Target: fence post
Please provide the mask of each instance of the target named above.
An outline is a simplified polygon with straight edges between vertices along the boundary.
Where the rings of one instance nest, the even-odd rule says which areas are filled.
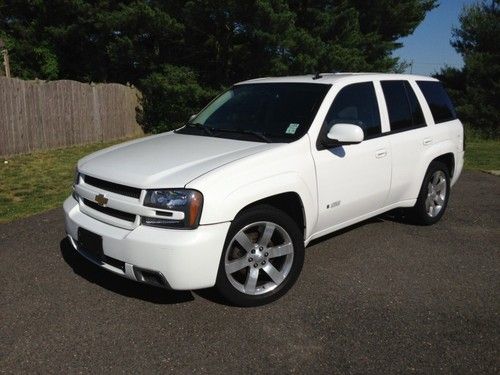
[[[101,123],[98,95],[97,88],[95,84],[96,83],[91,83],[92,90],[93,96],[93,115],[94,125],[96,128],[98,132],[99,139],[102,143],[103,141],[103,133]]]

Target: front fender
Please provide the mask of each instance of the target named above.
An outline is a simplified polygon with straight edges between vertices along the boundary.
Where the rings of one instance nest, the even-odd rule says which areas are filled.
[[[200,225],[208,225],[223,222],[232,221],[241,210],[247,206],[260,200],[279,194],[292,192],[298,195],[302,203],[306,228],[305,234],[307,238],[316,225],[317,217],[316,176],[307,136],[293,143],[285,144],[236,161],[223,166],[208,173],[187,184],[186,187],[201,191],[204,197],[204,201]]]
[[[307,238],[309,234],[309,230],[315,226],[317,218],[316,206],[316,202],[313,195],[307,185],[298,174],[289,172],[266,178],[241,187],[231,193],[225,198],[227,203],[224,216],[233,219],[243,208],[257,201],[273,196],[284,193],[296,193],[300,198],[304,215],[305,233]]]

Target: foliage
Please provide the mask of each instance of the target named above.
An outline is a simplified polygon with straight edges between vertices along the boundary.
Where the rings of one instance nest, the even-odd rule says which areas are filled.
[[[86,81],[132,83],[144,92],[144,119],[147,129],[167,129],[185,121],[185,114],[198,111],[208,95],[239,80],[261,76],[312,73],[319,71],[398,71],[402,65],[391,53],[400,46],[398,39],[411,33],[436,4],[436,0],[295,0],[149,0],[145,1],[131,0],[0,0],[0,37],[5,38],[10,50],[13,75],[25,78],[56,79],[62,78]]]
[[[143,116],[140,121],[144,126],[146,131],[153,132],[161,132],[182,124],[186,122],[188,118],[196,112],[195,108],[201,108],[215,93],[210,91],[204,90],[197,81],[196,75],[189,69],[185,67],[178,67],[170,65],[162,65],[159,71],[150,74],[144,79],[139,82],[144,96],[143,105]]]
[[[461,118],[477,132],[484,136],[499,138],[500,112],[498,108],[500,98],[500,0],[493,0],[464,7],[460,17],[460,27],[454,30],[451,44],[464,57],[464,68],[461,70],[450,68],[443,69],[437,76],[449,87],[450,94],[456,103]]]

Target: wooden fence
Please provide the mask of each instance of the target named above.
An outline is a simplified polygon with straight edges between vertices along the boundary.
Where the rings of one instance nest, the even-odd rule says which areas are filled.
[[[0,77],[0,156],[4,156],[60,147],[104,141],[142,134],[142,130],[136,121],[136,109],[139,104],[139,92],[134,88],[118,84],[88,84],[67,80],[46,82],[40,81],[25,81],[20,79]]]

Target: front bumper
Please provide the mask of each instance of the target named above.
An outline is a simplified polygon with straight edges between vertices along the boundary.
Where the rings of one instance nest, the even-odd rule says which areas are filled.
[[[65,223],[66,232],[74,248],[88,259],[99,266],[122,276],[138,281],[147,281],[142,278],[141,270],[149,271],[164,278],[166,286],[178,290],[190,290],[211,287],[215,284],[219,263],[230,222],[208,225],[203,225],[194,230],[181,230],[156,228],[141,225],[132,230],[120,228],[99,221],[81,212],[77,201],[71,196],[64,201]],[[103,240],[104,261],[94,259],[78,247],[78,230],[79,226],[101,236]],[[105,262],[108,257],[119,262]],[[116,265],[120,262],[124,263],[122,267]]]

